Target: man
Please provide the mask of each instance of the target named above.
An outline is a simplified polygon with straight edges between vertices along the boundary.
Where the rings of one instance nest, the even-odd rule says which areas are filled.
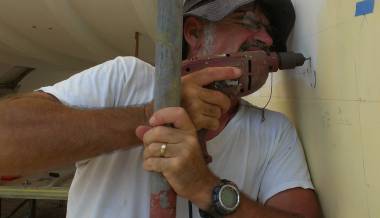
[[[240,205],[228,212],[228,217],[319,217],[319,209],[309,176],[303,153],[294,129],[288,120],[279,113],[267,111],[265,122],[261,122],[261,111],[237,99],[230,99],[219,92],[206,89],[202,87],[213,81],[238,78],[242,72],[234,68],[208,68],[183,77],[183,108],[166,108],[150,116],[149,107],[153,94],[154,68],[136,58],[126,57],[113,60],[87,70],[53,86],[43,88],[38,92],[6,100],[0,103],[0,113],[5,115],[0,118],[0,148],[2,152],[0,160],[0,173],[9,174],[27,173],[76,162],[77,169],[69,195],[67,216],[71,218],[94,217],[149,217],[149,171],[161,172],[180,196],[177,200],[177,217],[187,217],[187,199],[193,202],[194,217],[199,217],[198,208],[206,213],[224,216],[223,209],[211,202],[212,192],[223,184],[220,179],[226,179],[238,184],[229,188],[239,188],[240,192],[232,193],[236,199],[240,194]],[[188,57],[267,48],[272,47],[273,41],[269,33],[270,20],[266,17],[266,1],[189,1],[185,3],[184,38],[188,47]],[[196,136],[196,129],[210,129],[207,148],[213,157],[213,162],[207,167]],[[275,48],[281,49],[283,38],[275,38]],[[173,128],[161,126],[168,123],[173,124]],[[141,146],[138,137],[145,143],[145,149]],[[290,1],[279,1],[291,6]],[[149,126],[144,125],[149,118]]]

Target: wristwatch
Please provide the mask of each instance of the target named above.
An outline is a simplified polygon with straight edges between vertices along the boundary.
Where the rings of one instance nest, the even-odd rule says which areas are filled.
[[[227,215],[234,213],[237,209],[240,203],[240,196],[238,187],[232,182],[223,178],[218,185],[213,188],[212,197],[212,205],[207,211],[199,210],[200,216],[203,218],[221,218]]]

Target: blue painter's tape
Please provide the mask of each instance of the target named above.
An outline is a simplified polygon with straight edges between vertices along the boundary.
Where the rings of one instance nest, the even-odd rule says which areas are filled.
[[[368,14],[373,13],[374,10],[375,0],[364,0],[362,1],[357,3],[356,6],[356,11],[355,16],[359,16]]]

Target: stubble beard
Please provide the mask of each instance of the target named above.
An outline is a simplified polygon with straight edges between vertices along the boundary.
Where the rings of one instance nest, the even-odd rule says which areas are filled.
[[[207,56],[214,55],[213,49],[214,45],[215,37],[215,26],[211,22],[206,24],[204,30],[203,35],[204,33],[204,39],[203,48],[199,51],[200,56]]]

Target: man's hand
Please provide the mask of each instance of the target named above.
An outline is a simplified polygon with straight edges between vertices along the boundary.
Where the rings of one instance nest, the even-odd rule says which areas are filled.
[[[236,79],[240,77],[241,73],[240,69],[231,67],[215,67],[211,68],[207,68],[187,75],[182,77],[182,94],[181,98],[182,100],[181,105],[185,108],[194,124],[197,129],[217,130],[220,124],[219,120],[223,114],[229,110],[231,105],[231,100],[225,95],[219,91],[211,90],[203,87],[213,82],[231,79]]]
[[[162,173],[176,193],[181,196],[192,201],[200,207],[207,208],[211,202],[211,194],[212,188],[217,183],[218,179],[208,168],[203,158],[203,155],[197,139],[196,130],[194,126],[186,112],[183,108],[165,108],[153,114],[148,123],[153,127],[142,126],[138,127],[136,131],[137,136],[143,140],[145,146],[144,157],[144,169],[150,171]],[[167,145],[164,156],[160,156],[160,149],[163,144]],[[174,128],[163,126],[168,124],[172,124]]]

